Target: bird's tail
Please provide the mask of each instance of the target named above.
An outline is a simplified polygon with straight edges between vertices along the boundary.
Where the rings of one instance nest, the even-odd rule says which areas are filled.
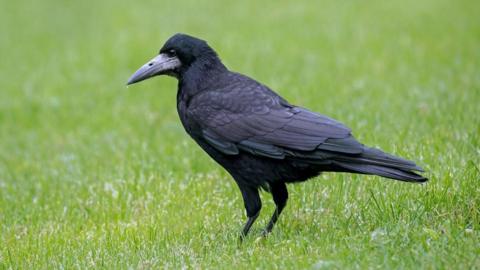
[[[372,148],[366,148],[364,152],[359,156],[343,156],[335,157],[334,163],[338,166],[352,172],[365,174],[376,175],[392,179],[409,182],[425,182],[429,179],[415,172],[423,172],[423,169],[415,164],[414,162],[397,157],[386,153],[378,149]]]

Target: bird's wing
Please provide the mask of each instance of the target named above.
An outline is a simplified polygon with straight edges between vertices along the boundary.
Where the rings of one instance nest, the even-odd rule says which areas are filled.
[[[278,159],[282,159],[288,155],[304,155],[308,158],[320,158],[321,150],[351,154],[360,154],[363,150],[363,146],[351,136],[350,129],[335,120],[299,107],[292,106],[263,85],[257,83],[246,87],[231,87],[226,91],[210,91],[202,94],[194,101],[191,107],[191,114],[197,121],[202,129],[202,136],[208,143],[221,152],[228,155],[234,155],[244,151],[257,155]]]

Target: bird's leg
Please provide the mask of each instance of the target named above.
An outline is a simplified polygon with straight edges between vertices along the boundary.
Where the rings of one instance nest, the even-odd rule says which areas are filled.
[[[271,232],[280,215],[282,211],[286,205],[288,198],[288,191],[286,186],[285,183],[276,183],[270,185],[271,189],[271,193],[274,201],[276,205],[276,208],[268,224],[264,230],[263,233],[264,236]]]
[[[258,211],[256,215],[248,217],[247,221],[244,226],[241,233],[241,240],[243,240],[247,235],[251,227],[257,218],[258,218],[260,211]]]
[[[248,186],[238,183],[241,191],[248,219],[244,226],[239,240],[243,240],[247,235],[251,227],[259,215],[262,206],[259,194],[258,189],[254,187]]]

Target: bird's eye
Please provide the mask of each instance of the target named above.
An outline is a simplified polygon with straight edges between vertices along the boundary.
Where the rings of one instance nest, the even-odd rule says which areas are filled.
[[[167,55],[170,57],[172,57],[176,56],[176,51],[172,49],[167,51]]]

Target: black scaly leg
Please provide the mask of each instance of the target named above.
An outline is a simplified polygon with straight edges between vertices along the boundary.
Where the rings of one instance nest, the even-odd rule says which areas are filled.
[[[273,199],[276,205],[276,208],[268,224],[264,230],[263,233],[264,236],[271,232],[280,215],[282,211],[286,205],[288,198],[288,191],[286,186],[285,183],[282,183],[278,182],[280,183],[271,184],[270,186],[271,190],[270,190],[273,197]]]
[[[241,191],[248,219],[244,226],[239,240],[243,240],[247,235],[251,227],[259,215],[262,205],[258,191],[258,189],[250,186],[243,185],[240,183],[238,183]]]

